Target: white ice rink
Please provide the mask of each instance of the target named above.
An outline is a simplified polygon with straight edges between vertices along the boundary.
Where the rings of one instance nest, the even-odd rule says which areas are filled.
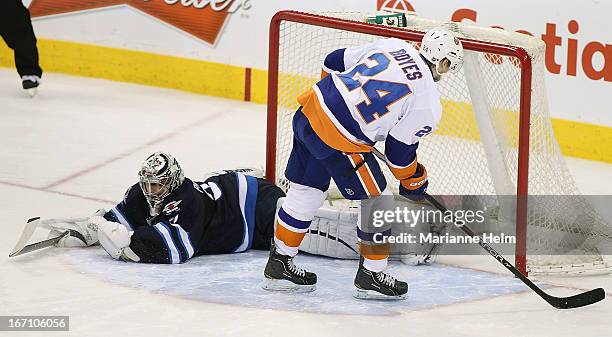
[[[310,257],[297,258],[314,271],[320,272],[321,281],[316,293],[298,296],[264,293],[256,285],[265,263],[265,252],[255,252],[239,255],[197,258],[180,266],[136,265],[113,261],[99,248],[74,250],[50,249],[8,260],[7,255],[17,240],[26,220],[32,216],[51,217],[88,215],[121,199],[126,188],[136,182],[139,165],[151,151],[164,150],[174,154],[189,177],[198,178],[208,171],[241,166],[263,166],[265,149],[265,106],[129,84],[45,73],[39,96],[31,99],[21,91],[15,70],[2,68],[0,74],[0,197],[3,230],[0,238],[0,301],[0,315],[70,315],[70,332],[0,332],[0,336],[288,336],[565,336],[612,336],[612,303],[609,298],[589,307],[563,311],[552,308],[507,273],[488,256],[443,259],[444,264],[419,269],[393,264],[394,272],[411,281],[411,297],[402,303],[363,302],[352,299],[349,292],[354,271],[354,262]],[[612,165],[568,158],[571,171],[584,194],[612,194]],[[553,295],[568,295],[600,286],[612,297],[612,276],[539,279],[540,284]]]

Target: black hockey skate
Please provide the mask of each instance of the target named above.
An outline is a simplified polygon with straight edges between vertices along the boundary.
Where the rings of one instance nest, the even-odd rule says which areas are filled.
[[[22,85],[23,89],[25,89],[31,97],[35,96],[37,93],[37,89],[40,83],[40,79],[38,76],[32,75],[25,75],[27,76],[22,76]]]
[[[266,290],[296,292],[310,292],[316,290],[317,275],[307,271],[294,265],[292,257],[280,254],[277,252],[273,241],[272,241],[269,258],[264,271],[265,280],[261,288]]]
[[[406,282],[397,280],[393,277],[383,272],[373,272],[367,269],[363,265],[364,260],[361,256],[358,270],[354,282],[355,288],[354,297],[360,299],[400,300],[407,299],[408,285]]]

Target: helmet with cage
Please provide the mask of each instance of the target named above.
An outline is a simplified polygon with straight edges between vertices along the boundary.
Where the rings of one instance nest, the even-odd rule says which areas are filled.
[[[152,214],[156,213],[164,199],[184,182],[184,174],[182,169],[175,158],[169,154],[162,152],[155,152],[148,157],[144,162],[139,172],[139,183],[145,197],[151,208]]]
[[[444,28],[438,27],[430,30],[425,34],[421,42],[420,53],[423,57],[433,64],[434,64],[437,70],[441,61],[446,58],[450,62],[449,69],[451,73],[455,73],[459,71],[463,64],[464,53],[462,44],[461,42],[454,33]]]

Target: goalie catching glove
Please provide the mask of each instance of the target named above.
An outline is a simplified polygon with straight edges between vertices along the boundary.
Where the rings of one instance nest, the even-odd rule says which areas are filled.
[[[129,246],[133,231],[129,231],[125,226],[119,223],[108,221],[101,216],[96,216],[89,219],[98,227],[98,236],[100,244],[107,253],[114,259],[121,259],[125,261],[139,262],[140,260],[139,256],[135,254]]]
[[[408,178],[401,180],[399,190],[400,195],[404,196],[414,201],[419,201],[423,199],[428,187],[428,181],[427,172],[425,168],[422,164],[418,163],[416,170],[414,174]]]

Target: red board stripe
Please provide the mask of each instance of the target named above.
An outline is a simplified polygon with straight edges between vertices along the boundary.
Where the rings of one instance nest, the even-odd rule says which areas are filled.
[[[244,101],[251,101],[251,82],[252,74],[251,76],[252,71],[251,68],[246,67],[248,68],[245,68],[245,82],[244,97]]]

